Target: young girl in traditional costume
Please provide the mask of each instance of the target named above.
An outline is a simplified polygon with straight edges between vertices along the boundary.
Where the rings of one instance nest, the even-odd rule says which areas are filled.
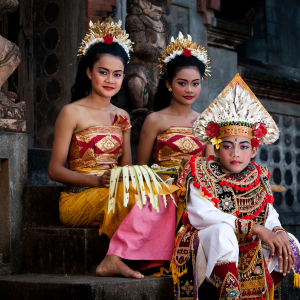
[[[142,128],[136,161],[137,165],[148,165],[153,150],[154,162],[161,167],[170,168],[177,172],[183,159],[189,159],[193,155],[202,156],[209,153],[209,149],[199,142],[192,134],[192,125],[199,114],[190,107],[197,100],[201,90],[202,79],[206,80],[209,70],[209,62],[206,51],[203,47],[197,45],[189,35],[186,40],[181,33],[175,41],[172,37],[171,44],[166,47],[160,60],[161,76],[155,98],[154,106],[155,112],[147,117]],[[176,222],[176,208],[169,195],[167,199],[168,204],[164,208],[162,195],[160,201],[161,212],[152,211],[150,206],[146,207],[141,211],[135,206],[124,220],[110,242],[110,246],[107,255],[116,255],[123,258],[133,260],[139,260],[141,269],[162,265],[171,260],[174,245]],[[178,202],[177,215],[178,221],[183,211],[182,203]]]
[[[194,135],[202,143],[212,143],[215,147],[215,155],[208,158],[193,156],[186,167],[184,176],[188,173],[186,184],[188,189],[187,210],[189,224],[183,227],[178,238],[171,265],[179,299],[186,299],[192,295],[194,299],[198,299],[197,291],[199,286],[205,277],[215,285],[220,299],[254,299],[265,300],[274,299],[274,287],[278,286],[285,275],[293,269],[296,273],[300,271],[300,262],[299,243],[295,237],[282,229],[277,213],[272,204],[274,200],[269,182],[270,175],[267,168],[250,161],[257,154],[257,147],[261,144],[271,144],[279,138],[279,130],[275,122],[238,74],[232,81],[203,113],[197,119],[193,126]],[[189,254],[191,250],[193,263],[188,266]],[[189,280],[194,279],[194,287]],[[298,274],[294,275],[299,282]]]
[[[131,126],[128,113],[110,103],[111,97],[119,92],[123,80],[125,67],[130,58],[129,51],[132,51],[132,44],[125,31],[121,30],[121,23],[115,24],[110,18],[101,23],[90,24],[90,30],[83,40],[79,50],[80,61],[75,83],[72,89],[72,101],[62,109],[56,121],[54,143],[49,168],[49,176],[53,180],[66,184],[67,188],[61,195],[59,202],[59,209],[60,219],[63,224],[70,227],[100,227],[100,234],[106,234],[110,239],[136,201],[133,193],[131,193],[127,207],[123,207],[122,191],[118,195],[119,201],[116,201],[115,213],[107,214],[110,178],[110,169],[118,165],[123,166],[132,164],[130,141],[130,130]],[[125,265],[121,263],[122,272],[133,274],[139,277],[141,274],[135,273]],[[68,169],[64,166],[68,158]]]

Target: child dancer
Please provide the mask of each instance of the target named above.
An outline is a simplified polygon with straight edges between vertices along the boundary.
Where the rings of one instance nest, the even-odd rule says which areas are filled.
[[[181,251],[187,236],[193,236],[191,243],[197,253],[196,269],[202,269],[202,273],[195,274],[194,299],[197,295],[197,289],[205,272],[205,277],[213,282],[217,289],[220,299],[273,299],[274,293],[274,285],[278,285],[286,274],[293,270],[299,272],[299,242],[282,228],[278,218],[278,214],[272,204],[274,200],[269,182],[270,175],[266,167],[257,165],[250,160],[256,155],[259,144],[269,144],[275,142],[279,136],[279,130],[275,122],[241,78],[238,74],[194,123],[193,131],[197,139],[203,143],[212,143],[215,147],[215,157],[204,158],[193,156],[186,168],[190,170],[186,181],[189,196],[187,206],[188,218],[191,225],[186,226],[181,232],[173,256],[172,263],[173,273],[178,289],[182,288],[180,282],[186,283],[182,276],[186,273],[180,263]],[[176,276],[181,276],[179,281]]]

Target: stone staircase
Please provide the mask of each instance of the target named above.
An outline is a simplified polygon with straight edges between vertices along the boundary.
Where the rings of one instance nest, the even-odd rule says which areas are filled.
[[[24,250],[24,274],[16,275],[0,275],[0,300],[25,300],[29,299],[50,300],[54,299],[69,300],[98,300],[102,299],[125,300],[160,300],[173,299],[173,286],[171,277],[164,277],[160,278],[148,277],[139,280],[124,278],[102,278],[95,276],[95,269],[107,252],[109,241],[107,237],[100,237],[97,228],[66,228],[60,223],[58,215],[58,201],[60,193],[64,187],[53,182],[48,177],[47,172],[50,155],[50,150],[34,149],[29,149],[28,158],[28,184],[24,199],[24,211],[26,243]],[[4,264],[2,264],[2,274],[6,274],[3,270]]]
[[[48,300],[56,299],[67,300],[120,300],[173,300],[173,286],[171,277],[163,277],[159,278],[147,277],[143,279],[113,278],[102,278],[95,276],[96,267],[106,254],[109,242],[108,238],[99,236],[97,228],[67,228],[61,225],[58,215],[58,203],[59,195],[64,187],[53,182],[48,178],[47,171],[50,154],[50,150],[34,149],[29,149],[28,158],[28,184],[24,200],[24,210],[25,238],[23,275],[0,275],[0,300],[27,300],[31,299]],[[293,287],[293,276],[289,275],[283,282],[282,293],[282,300],[300,300],[300,290]],[[199,289],[199,300],[211,300],[215,299],[211,284],[206,283]],[[9,274],[9,264],[0,263],[1,274]]]

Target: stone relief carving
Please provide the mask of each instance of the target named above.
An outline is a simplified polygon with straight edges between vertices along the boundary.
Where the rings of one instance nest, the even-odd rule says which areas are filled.
[[[134,43],[134,51],[130,63],[127,67],[124,83],[127,88],[133,107],[132,113],[133,117],[132,122],[133,126],[132,135],[132,144],[137,144],[139,136],[140,128],[146,116],[153,107],[153,100],[159,79],[158,59],[161,55],[164,47],[168,44],[169,32],[167,23],[162,14],[162,10],[166,0],[149,1],[145,0],[128,0],[127,5],[126,30],[129,34],[131,39]]]
[[[14,92],[8,92],[4,93],[0,92],[0,131],[15,131],[22,132],[26,131],[26,125],[25,118],[26,106],[24,101],[17,103],[18,97]],[[18,66],[21,60],[20,52],[18,46],[6,39],[0,35],[0,88]],[[0,14],[5,14],[14,12],[18,8],[19,2],[16,0],[0,0]]]

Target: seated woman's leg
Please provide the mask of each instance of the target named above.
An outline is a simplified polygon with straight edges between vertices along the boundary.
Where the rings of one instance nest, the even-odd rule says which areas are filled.
[[[129,212],[132,207],[136,202],[133,196],[127,207],[123,207],[123,203],[120,207],[116,206],[116,212],[114,213],[107,214],[107,209],[108,189],[104,188],[93,188],[76,194],[72,194],[62,193],[59,205],[60,219],[63,224],[69,227],[100,227],[100,233],[105,234],[110,238],[112,237],[120,224]],[[135,271],[130,268],[123,262],[121,258],[115,255],[110,255],[105,257],[96,270],[96,274],[100,276],[117,276],[119,275],[127,277],[141,278],[145,277],[140,273]]]

